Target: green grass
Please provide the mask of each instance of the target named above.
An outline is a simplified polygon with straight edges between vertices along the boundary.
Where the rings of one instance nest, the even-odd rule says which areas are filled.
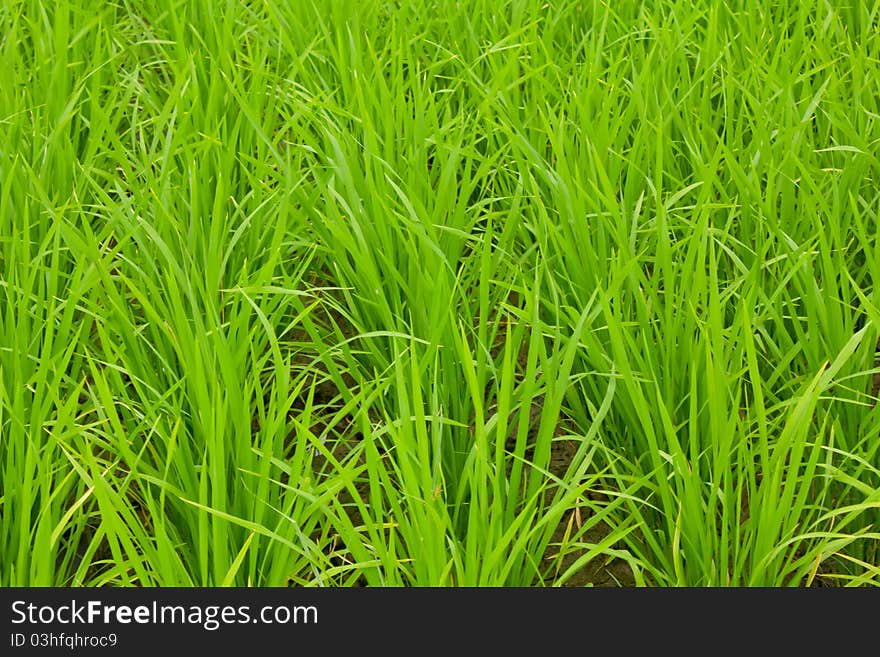
[[[68,586],[369,585],[880,585],[880,292],[880,2],[654,1],[299,2],[0,0],[0,585]]]

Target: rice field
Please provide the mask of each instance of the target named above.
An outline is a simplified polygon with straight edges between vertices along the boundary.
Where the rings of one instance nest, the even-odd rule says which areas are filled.
[[[880,158],[880,2],[865,1],[555,0],[296,0],[0,0],[0,586],[880,586]]]

